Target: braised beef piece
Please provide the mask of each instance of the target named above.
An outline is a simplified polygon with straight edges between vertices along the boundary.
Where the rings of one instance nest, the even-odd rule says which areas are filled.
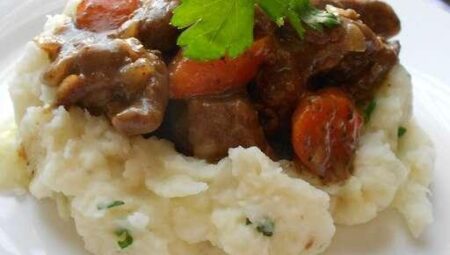
[[[216,96],[198,97],[173,103],[170,108],[168,120],[171,127],[171,135],[172,139],[183,152],[211,162],[217,161],[227,156],[229,148],[234,148],[240,146],[247,147],[256,146],[272,157],[273,154],[265,139],[263,131],[258,119],[258,114],[245,93]]]
[[[386,38],[390,38],[398,34],[401,28],[401,24],[399,19],[392,7],[388,4],[384,2],[376,0],[312,0],[312,3],[316,6],[320,8],[325,8],[326,5],[332,5],[339,8],[348,9],[352,9],[360,14],[360,19],[370,28],[377,34],[381,36]]]
[[[168,140],[174,143],[177,150],[185,155],[189,156],[193,156],[192,147],[189,142],[188,138],[187,105],[187,100],[177,100],[171,99],[168,103],[164,120],[160,128],[153,133],[145,135],[144,137],[149,138],[147,137],[155,136],[159,138]]]
[[[255,87],[250,91],[257,105],[257,108],[261,115],[266,133],[270,135],[277,133],[284,126],[289,126],[292,113],[297,104],[298,98],[306,91],[309,78],[313,75],[322,71],[329,70],[338,65],[341,60],[351,51],[365,51],[365,46],[364,37],[355,24],[351,21],[344,20],[343,25],[332,29],[328,29],[323,33],[312,30],[307,31],[303,40],[299,38],[297,32],[289,26],[285,26],[278,29],[272,40],[272,51],[266,64],[261,70],[257,78]]]
[[[35,40],[40,47],[48,52],[52,62],[43,75],[42,80],[46,85],[56,87],[56,105],[62,105],[68,107],[75,105],[86,109],[95,115],[107,114],[116,129],[128,135],[136,135],[152,132],[159,127],[163,119],[168,99],[168,73],[165,63],[155,54],[148,51],[135,39],[110,39],[106,35],[93,33],[87,31],[77,30],[70,21],[53,35],[42,35]]]
[[[292,159],[292,152],[290,140],[290,135],[291,117],[294,110],[300,97],[307,89],[307,83],[310,77],[315,70],[330,68],[338,63],[343,57],[346,50],[345,43],[345,32],[344,28],[340,27],[328,30],[324,33],[320,33],[312,30],[308,30],[303,41],[299,38],[297,32],[290,27],[286,26],[277,30],[272,40],[272,51],[266,64],[261,70],[254,84],[250,86],[250,93],[260,115],[262,125],[267,136],[278,155],[283,158]]]
[[[266,142],[263,131],[259,123],[258,114],[248,99],[243,96],[235,96],[226,98],[197,98],[189,100],[188,105],[188,139],[192,146],[194,156],[210,160],[217,160],[222,158],[227,155],[229,148],[234,148],[240,146],[246,147],[257,146],[270,155],[268,145]]]
[[[266,65],[262,68],[254,85],[250,86],[250,93],[258,111],[266,134],[272,145],[279,154],[289,156],[291,150],[289,140],[290,134],[291,116],[297,105],[300,97],[306,92],[332,86],[340,86],[350,93],[356,101],[366,100],[373,96],[373,93],[391,69],[398,61],[399,47],[395,44],[389,44],[382,38],[378,36],[368,27],[357,19],[357,14],[351,11],[345,11],[340,18],[341,25],[331,29],[325,29],[323,33],[308,29],[303,40],[299,38],[295,30],[289,26],[284,26],[277,30],[273,37],[272,53]]]
[[[144,1],[143,6],[136,11],[131,19],[123,24],[119,30],[119,37],[124,38],[134,37],[140,40],[146,48],[160,51],[167,54],[177,48],[176,43],[179,33],[178,29],[170,25],[170,22],[173,15],[173,11],[179,4],[179,0],[150,0],[148,1]]]
[[[400,46],[398,42],[386,42],[375,45],[363,53],[352,53],[346,56],[340,63],[340,64],[328,72],[320,73],[312,77],[309,82],[309,87],[317,89],[325,87],[336,86],[340,87],[351,94],[354,100],[359,104],[363,104],[372,98],[379,84],[381,84],[393,66],[398,63],[398,55],[400,50]]]
[[[366,25],[357,21],[347,19],[347,22],[352,22],[364,36],[365,51],[349,51],[339,63],[331,69],[315,72],[308,82],[309,89],[319,89],[324,87],[339,86],[351,94],[354,100],[358,103],[363,103],[371,99],[379,85],[385,78],[394,65],[398,64],[398,57],[400,50],[400,45],[397,41],[389,42],[377,35]]]

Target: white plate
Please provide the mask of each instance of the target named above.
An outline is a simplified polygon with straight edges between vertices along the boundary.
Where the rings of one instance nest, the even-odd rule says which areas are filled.
[[[434,176],[433,197],[435,223],[431,225],[419,240],[412,239],[401,217],[393,211],[384,212],[379,217],[368,224],[355,227],[338,227],[337,234],[327,255],[378,254],[428,254],[439,255],[450,254],[450,183],[450,173],[448,169],[450,165],[450,158],[448,152],[450,145],[450,74],[450,9],[444,9],[442,3],[425,0],[390,0],[403,21],[403,30],[400,39],[403,45],[401,60],[413,74],[415,99],[414,104],[416,117],[435,143],[438,154]],[[0,255],[85,255],[82,242],[77,236],[72,222],[66,222],[57,217],[55,205],[47,200],[39,202],[27,196],[20,198],[3,195],[0,199]],[[66,0],[0,0],[0,71],[0,84],[8,74],[8,67],[14,60],[28,41],[42,29],[46,14],[59,12]],[[11,118],[12,112],[5,86],[0,86],[0,119]]]

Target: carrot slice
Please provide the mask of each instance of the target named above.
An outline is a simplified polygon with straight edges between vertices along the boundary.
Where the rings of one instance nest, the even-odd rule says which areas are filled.
[[[82,0],[77,8],[76,19],[76,23],[78,28],[84,29],[95,32],[100,32],[115,29],[125,22],[135,10],[139,8],[140,0]]]
[[[313,174],[319,177],[325,182],[333,182],[345,180],[351,173],[351,165],[359,138],[360,132],[363,122],[362,116],[357,110],[352,101],[346,94],[338,89],[333,88],[325,90],[302,100],[293,116],[292,143],[296,156],[302,165]]]
[[[251,48],[242,55],[234,59],[226,57],[225,59],[204,62],[188,59],[183,56],[181,51],[170,66],[171,98],[187,98],[195,96],[220,93],[235,88],[242,87],[252,80],[256,75],[261,65],[265,60],[268,53],[268,44],[269,40],[266,37],[255,42]]]

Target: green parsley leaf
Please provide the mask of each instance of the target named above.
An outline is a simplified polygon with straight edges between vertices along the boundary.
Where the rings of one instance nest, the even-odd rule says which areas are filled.
[[[119,238],[117,242],[118,246],[122,249],[124,249],[132,245],[133,241],[134,241],[133,238],[130,233],[127,229],[123,229],[116,231],[115,235]]]
[[[340,21],[337,16],[332,13],[322,10],[315,8],[310,4],[309,5],[309,0],[298,0],[304,2],[302,7],[299,11],[303,21],[309,26],[314,29],[321,31],[325,28],[330,28],[339,25]]]
[[[290,3],[290,0],[257,0],[257,2],[260,8],[275,22],[280,26],[284,25],[284,19],[287,15]]]
[[[101,203],[97,205],[97,209],[100,210],[110,209],[116,207],[121,206],[125,204],[125,202],[121,201],[112,201],[114,202],[106,203]]]
[[[275,230],[275,222],[272,220],[268,218],[265,218],[261,221],[256,223],[256,231],[257,231],[265,236],[270,237],[272,237]],[[249,218],[246,218],[245,221],[245,225],[249,226],[254,224],[253,223]]]
[[[256,223],[256,230],[262,234],[267,237],[272,237],[274,233],[275,225],[275,224],[272,219],[265,218],[260,222]],[[248,218],[246,218],[246,223],[244,224],[248,225],[246,226],[253,225],[253,222]]]
[[[404,127],[399,127],[398,130],[398,137],[400,138],[402,137],[407,133],[407,129]]]
[[[212,1],[198,0],[183,0],[181,5],[175,9],[171,23],[180,29],[187,29],[178,37],[178,45],[184,48],[184,55],[192,59],[209,60],[218,59],[226,55],[234,58],[238,56],[251,46],[253,39],[254,13],[254,0],[216,0]]]
[[[269,219],[265,219],[265,220],[257,224],[256,230],[264,235],[264,236],[271,237],[273,236],[275,227],[275,223],[271,220]]]
[[[290,10],[287,12],[287,16],[289,20],[291,25],[292,25],[301,38],[303,38],[306,31],[299,16],[294,12],[295,11]]]
[[[333,14],[316,8],[311,5],[310,0],[257,0],[258,5],[280,26],[284,24],[284,18],[287,17],[291,24],[296,30],[301,38],[304,36],[305,30],[303,23],[316,30],[322,31],[324,27],[332,27],[340,24],[339,19]]]
[[[363,112],[365,123],[368,123],[370,120],[372,115],[376,108],[377,104],[375,100],[372,100],[366,107]]]
[[[309,0],[216,0],[212,1],[198,0],[182,0],[181,5],[176,8],[171,23],[180,29],[185,29],[178,39],[178,45],[184,49],[184,54],[189,58],[199,60],[212,60],[227,56],[234,58],[238,56],[251,46],[253,42],[253,34],[255,3],[275,22],[280,26],[285,25],[285,19],[288,19],[291,24],[296,30],[301,38],[303,37],[306,30],[304,24],[313,29],[321,31],[325,27],[330,27],[340,24],[339,20],[334,14],[314,8],[311,4]]]

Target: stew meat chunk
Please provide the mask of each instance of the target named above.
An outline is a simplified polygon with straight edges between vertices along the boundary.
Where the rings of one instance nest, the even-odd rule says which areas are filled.
[[[122,25],[122,26],[119,30],[119,37],[124,38],[134,37],[139,39],[147,49],[159,50],[163,52],[169,52],[177,48],[176,46],[176,42],[179,32],[176,28],[170,25],[173,10],[179,5],[179,0],[147,0],[149,1],[144,1],[143,6],[136,11],[131,19]]]
[[[124,133],[130,135],[144,134],[156,130],[162,122],[168,100],[168,76],[166,66],[156,54],[148,51],[135,39],[110,39],[104,35],[78,30],[69,23],[58,32],[51,36],[43,36],[36,39],[38,44],[49,53],[52,63],[43,75],[43,82],[50,86],[56,87],[56,105],[63,105],[68,107],[74,105],[87,109],[95,115],[106,114],[111,120],[115,128]]]
[[[396,35],[400,32],[401,26],[400,20],[391,6],[384,2],[377,0],[312,0],[313,4],[320,8],[324,8],[328,5],[332,5],[339,8],[348,9],[352,9],[356,11],[360,16],[361,20],[371,29],[377,34],[381,36],[386,38],[390,38]]]
[[[227,155],[230,148],[241,146],[246,147],[257,146],[269,155],[273,155],[265,137],[258,119],[258,114],[252,104],[244,93],[216,96],[198,97],[190,99],[182,103],[178,103],[175,110],[172,106],[171,109],[177,113],[172,112],[171,121],[178,121],[171,124],[172,134],[172,138],[179,147],[186,152],[198,158],[205,159],[209,161],[216,161],[221,159]]]
[[[391,68],[398,62],[399,45],[395,43],[389,44],[375,34],[364,24],[349,17],[341,17],[342,24],[335,28],[327,30],[323,33],[311,30],[307,31],[304,40],[299,39],[294,30],[287,26],[278,30],[273,38],[273,50],[268,62],[261,70],[255,84],[250,91],[260,113],[265,131],[269,136],[280,132],[289,128],[291,116],[299,98],[308,91],[330,86],[339,86],[351,93],[356,101],[364,100],[370,97]]]
[[[239,146],[247,147],[256,146],[260,148],[264,151],[269,152],[269,148],[266,142],[261,126],[260,126],[257,113],[248,99],[243,96],[234,96],[226,98],[199,98],[193,99],[188,102],[188,139],[192,146],[194,156],[211,160],[217,160],[222,158],[227,155],[229,148],[233,148]]]

